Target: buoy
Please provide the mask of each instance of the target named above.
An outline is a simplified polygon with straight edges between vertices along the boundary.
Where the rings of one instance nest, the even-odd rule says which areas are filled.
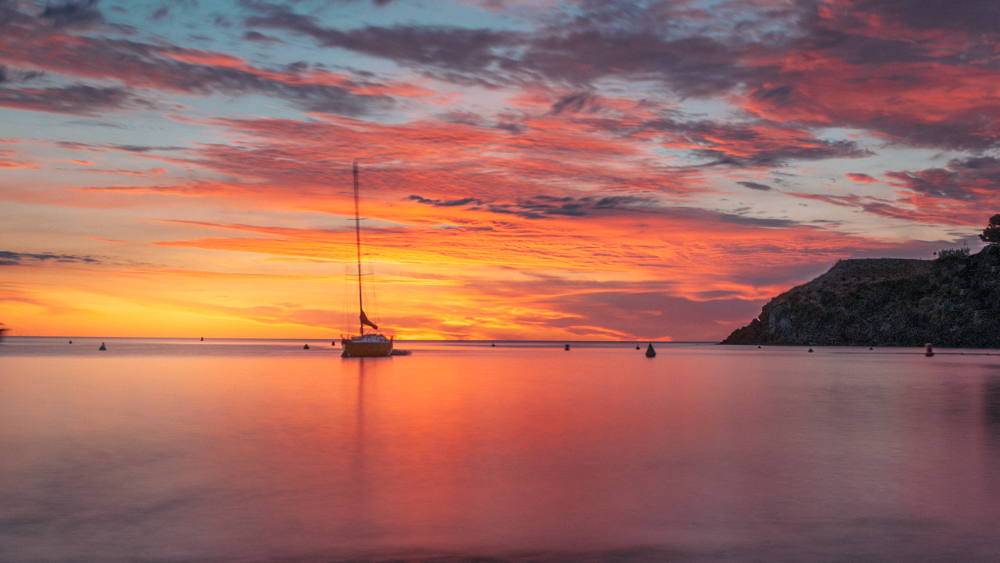
[[[200,341],[204,341],[204,337],[201,337]]]
[[[761,349],[761,345],[758,345],[758,349]]]
[[[655,357],[656,353],[651,343],[650,343],[646,351],[645,355],[650,358]]]
[[[69,342],[69,344],[72,344],[73,343],[71,339]]]
[[[869,350],[873,350],[873,347],[870,346]]]
[[[102,343],[99,349],[101,351],[106,351],[105,343],[102,342]]]
[[[570,346],[569,344],[565,344],[564,350],[568,351],[570,350]]]
[[[491,347],[495,347],[495,343],[491,343]]]
[[[336,345],[336,341],[332,341],[331,343],[332,344],[330,345],[335,347]]]
[[[308,350],[309,349],[309,345],[307,344],[305,344],[303,348],[304,349]]]
[[[809,353],[813,353],[815,351],[810,347],[808,350]]]
[[[640,350],[641,349],[639,344],[637,343],[635,350],[636,348],[636,350]]]
[[[925,346],[925,356],[930,357],[932,357],[934,354],[932,347],[932,343],[926,343]]]

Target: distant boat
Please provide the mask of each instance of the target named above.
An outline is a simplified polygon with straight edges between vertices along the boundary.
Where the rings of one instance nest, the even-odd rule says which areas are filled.
[[[359,335],[342,336],[343,357],[386,357],[392,355],[393,349],[393,338],[387,338],[378,332],[378,326],[367,317],[363,309],[361,266],[361,253],[358,168],[356,160],[353,165],[356,234],[357,262],[360,322]],[[365,333],[365,326],[371,327],[375,332]]]

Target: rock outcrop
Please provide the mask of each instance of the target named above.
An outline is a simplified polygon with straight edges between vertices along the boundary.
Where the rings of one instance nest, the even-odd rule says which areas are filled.
[[[935,260],[883,259],[862,259],[842,260],[820,277],[777,296],[764,306],[761,314],[748,325],[733,332],[722,344],[918,346],[931,342],[940,347],[1000,348],[1000,247],[988,246],[976,255]]]

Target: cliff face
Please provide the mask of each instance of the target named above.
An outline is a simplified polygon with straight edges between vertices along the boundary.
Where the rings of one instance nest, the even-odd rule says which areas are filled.
[[[979,253],[964,259],[947,260],[865,259],[840,261],[825,274],[808,283],[794,288],[776,297],[763,307],[762,313],[747,326],[733,332],[722,344],[921,346],[928,341],[942,347],[1000,348],[1000,247],[988,246]]]

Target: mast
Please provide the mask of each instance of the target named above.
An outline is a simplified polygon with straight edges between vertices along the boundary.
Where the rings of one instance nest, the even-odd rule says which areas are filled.
[[[361,255],[360,230],[359,201],[359,190],[358,167],[356,159],[353,163],[353,179],[355,210],[356,236],[358,282],[360,318],[364,319],[362,295]],[[364,336],[364,323],[359,321],[360,330],[360,334]]]

